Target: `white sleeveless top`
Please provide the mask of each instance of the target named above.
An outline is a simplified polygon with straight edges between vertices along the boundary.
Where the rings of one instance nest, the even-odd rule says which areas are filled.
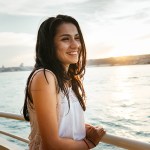
[[[81,140],[86,137],[84,136],[86,135],[84,117],[84,112],[72,88],[69,88],[69,95],[70,105],[70,109],[69,109],[67,97],[60,91],[58,95],[57,111],[57,117],[59,128],[59,136],[62,137],[69,138],[75,140]],[[33,105],[31,109],[31,107],[29,103],[27,105],[29,113],[30,118],[31,132],[29,136],[29,141],[30,139],[29,146],[30,150],[42,150],[41,146],[41,142],[42,142],[37,121],[36,114],[34,107]],[[34,75],[40,70],[36,71],[31,79],[31,81],[34,76]],[[56,80],[56,78],[55,75],[51,72],[54,76]],[[49,69],[48,71],[50,72]],[[51,134],[50,132],[49,134]],[[57,83],[57,80],[56,81]]]

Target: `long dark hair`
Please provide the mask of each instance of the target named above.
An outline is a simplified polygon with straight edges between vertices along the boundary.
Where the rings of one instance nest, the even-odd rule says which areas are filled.
[[[84,41],[80,27],[77,21],[73,18],[69,16],[65,15],[58,15],[55,17],[51,17],[47,19],[41,24],[39,29],[38,32],[36,46],[36,52],[35,65],[33,70],[29,76],[27,80],[27,82],[25,92],[25,99],[23,108],[23,112],[24,118],[28,121],[30,120],[28,111],[27,106],[27,100],[31,103],[33,103],[31,96],[29,92],[29,83],[32,76],[35,71],[41,68],[43,68],[44,74],[46,79],[45,70],[46,69],[52,71],[55,75],[58,81],[58,85],[60,90],[67,96],[69,107],[70,109],[70,105],[68,93],[68,89],[65,85],[66,81],[69,80],[71,84],[73,90],[76,95],[83,110],[85,111],[86,107],[85,106],[85,92],[82,83],[82,79],[85,73],[86,57],[86,49]],[[77,63],[75,64],[70,64],[67,74],[65,72],[61,62],[57,59],[55,47],[54,42],[54,37],[56,33],[57,28],[64,23],[71,23],[75,25],[78,31],[80,38],[81,45],[81,49],[79,53],[79,58]]]

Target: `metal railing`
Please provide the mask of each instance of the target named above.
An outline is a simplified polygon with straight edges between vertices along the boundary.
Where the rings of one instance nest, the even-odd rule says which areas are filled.
[[[113,145],[119,147],[131,150],[150,150],[150,143],[147,143],[131,139],[127,138],[123,138],[123,137],[116,136],[106,133],[102,139],[101,142],[102,142]],[[6,113],[4,113],[0,112],[0,117],[8,118],[10,119],[21,120],[25,121],[23,117],[24,116],[14,114]],[[29,141],[18,136],[13,135],[9,133],[2,131],[0,131],[0,133],[11,137],[19,140],[23,142],[28,143]]]

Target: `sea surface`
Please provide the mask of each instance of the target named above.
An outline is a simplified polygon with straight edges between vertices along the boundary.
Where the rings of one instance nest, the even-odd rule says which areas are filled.
[[[107,133],[115,135],[133,139],[145,142],[150,142],[150,65],[132,65],[130,66],[118,66],[96,67],[87,67],[84,79],[84,84],[87,95],[87,101],[86,99],[87,109],[85,113],[85,118],[86,122],[94,125],[98,125],[102,126],[106,129]],[[10,72],[0,73],[0,111],[5,112],[18,114],[22,114],[22,108],[24,101],[24,92],[26,81],[30,71],[24,71],[20,72]],[[20,136],[27,139],[30,132],[30,127],[28,122],[25,122],[8,119],[0,118],[0,129]],[[95,150],[121,150],[123,149],[108,144],[100,143]],[[22,146],[22,150],[28,149],[27,145],[12,139],[5,136],[0,135],[2,137],[17,144],[17,145]]]

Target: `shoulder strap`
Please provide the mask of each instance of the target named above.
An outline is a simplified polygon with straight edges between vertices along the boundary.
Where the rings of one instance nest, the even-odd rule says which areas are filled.
[[[29,88],[31,84],[34,77],[38,72],[43,71],[44,71],[44,69],[42,68],[37,70],[33,73],[33,74],[29,82]],[[56,85],[56,89],[57,87],[58,88],[58,82],[55,74],[51,71],[47,69],[45,69],[45,71],[47,71],[51,73],[54,77]],[[57,90],[58,90],[58,89],[57,89]]]
[[[41,71],[44,71],[44,69],[42,68],[37,70],[36,70],[31,77],[30,82],[29,80],[28,90],[31,96],[32,99],[32,96],[30,92],[30,87],[33,79],[36,74]],[[56,86],[56,90],[59,94],[59,87],[57,79],[55,74],[51,71],[47,69],[45,69],[45,71],[47,71],[51,73],[54,77]]]

